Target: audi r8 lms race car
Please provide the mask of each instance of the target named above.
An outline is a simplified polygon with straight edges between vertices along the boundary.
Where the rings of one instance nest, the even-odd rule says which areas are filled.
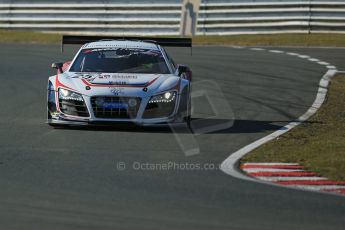
[[[191,84],[192,72],[186,65],[177,65],[162,46],[176,46],[191,47],[191,39],[164,38],[147,40],[136,38],[106,38],[91,36],[63,36],[63,44],[83,44],[72,61],[63,63],[53,63],[52,67],[57,69],[57,74],[48,78],[48,124],[53,126],[68,125],[92,125],[99,124],[132,123],[140,125],[147,125],[189,123],[191,114]]]

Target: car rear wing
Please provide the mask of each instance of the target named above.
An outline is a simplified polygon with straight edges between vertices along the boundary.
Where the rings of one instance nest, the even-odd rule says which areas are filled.
[[[147,37],[121,36],[115,37],[117,36],[83,36],[67,35],[63,35],[62,40],[61,49],[63,53],[64,46],[65,44],[76,45],[82,45],[87,43],[99,41],[116,40],[125,40],[138,41],[149,42],[154,43],[161,46],[170,47],[190,47],[192,52],[192,39],[190,38],[174,38],[152,37]]]

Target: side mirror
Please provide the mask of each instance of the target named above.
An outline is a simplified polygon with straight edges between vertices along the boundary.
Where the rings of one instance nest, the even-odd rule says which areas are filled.
[[[62,67],[63,67],[63,63],[52,63],[51,67],[54,69],[56,69],[60,71],[62,73],[63,72]]]
[[[192,71],[188,66],[182,65],[178,65],[178,76],[182,76],[183,77],[182,75],[184,74],[184,78],[190,81],[192,81]]]

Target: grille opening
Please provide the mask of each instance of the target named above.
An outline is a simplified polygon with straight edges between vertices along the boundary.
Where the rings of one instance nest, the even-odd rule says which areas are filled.
[[[141,103],[141,98],[135,97],[113,97],[106,96],[102,97],[91,97],[91,103],[95,118],[121,119],[135,119]]]
[[[84,101],[80,101],[68,100],[59,99],[59,106],[62,113],[69,115],[83,117],[89,117],[89,113],[85,104]]]
[[[168,103],[150,103],[147,105],[143,115],[143,118],[147,119],[156,118],[169,117],[173,112],[175,108],[175,101]]]

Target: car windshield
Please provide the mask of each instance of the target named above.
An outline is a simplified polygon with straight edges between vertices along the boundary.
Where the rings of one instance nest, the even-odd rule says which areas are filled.
[[[94,72],[117,73],[136,73],[159,74],[168,74],[169,70],[161,52],[159,50],[147,49],[119,48],[105,49],[85,49],[81,51],[72,66],[70,70],[72,72]]]

